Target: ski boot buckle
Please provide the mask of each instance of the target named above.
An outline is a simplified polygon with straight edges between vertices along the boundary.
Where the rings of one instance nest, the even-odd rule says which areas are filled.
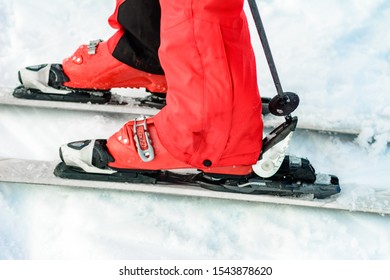
[[[91,55],[95,55],[96,53],[97,46],[98,46],[100,42],[104,42],[103,41],[102,39],[96,39],[98,40],[93,40],[89,42],[88,47],[88,54]]]
[[[151,162],[154,158],[154,150],[152,144],[152,143],[149,132],[147,128],[147,121],[145,116],[143,116],[139,118],[135,118],[133,128],[134,140],[137,148],[138,154],[142,160],[142,161],[147,162]],[[141,121],[141,124],[136,122]]]

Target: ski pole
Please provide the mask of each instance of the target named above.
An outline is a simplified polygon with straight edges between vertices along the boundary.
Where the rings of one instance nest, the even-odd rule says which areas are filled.
[[[282,86],[280,81],[274,61],[268,41],[258,8],[255,0],[247,0],[255,23],[258,34],[260,38],[272,77],[277,91],[277,95],[271,99],[269,105],[269,109],[271,113],[277,116],[288,116],[298,107],[299,103],[299,97],[296,93],[290,92],[283,92]]]

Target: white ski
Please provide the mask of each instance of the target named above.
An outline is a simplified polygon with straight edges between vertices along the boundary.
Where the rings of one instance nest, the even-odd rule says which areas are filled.
[[[211,191],[198,187],[183,185],[155,184],[157,185],[145,184],[138,184],[111,182],[64,179],[53,176],[53,171],[57,163],[55,162],[26,160],[20,159],[0,159],[0,182],[19,183],[34,185],[41,185],[108,190],[113,190],[172,195],[179,196],[198,197],[252,202],[272,204],[340,210],[346,211],[374,213],[384,215],[390,215],[390,190],[372,190],[361,195],[353,195],[353,200],[343,197],[343,189],[345,188],[347,193],[351,192],[352,187],[342,186],[342,193],[327,199],[313,199],[309,197],[291,198],[293,197],[280,197],[268,195],[255,195],[235,193]]]
[[[133,97],[118,94],[115,98],[128,104],[124,105],[96,104],[55,101],[48,101],[25,99],[16,98],[12,95],[13,89],[10,88],[0,87],[0,105],[11,106],[56,109],[67,110],[84,111],[120,114],[127,114],[132,115],[132,117],[139,115],[151,116],[156,114],[160,110],[152,108],[138,106],[136,105]],[[299,129],[326,133],[343,134],[357,136],[362,132],[360,128],[356,126],[356,122],[352,123],[335,123],[329,124],[329,122],[319,123],[312,123],[301,117],[297,129]],[[281,122],[281,118],[273,116],[271,114],[264,116],[264,124],[265,128],[276,128]],[[315,119],[324,119],[322,117]]]

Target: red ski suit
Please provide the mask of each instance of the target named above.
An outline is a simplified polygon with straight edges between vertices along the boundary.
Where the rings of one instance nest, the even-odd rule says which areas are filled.
[[[161,44],[159,50],[159,59],[165,73],[168,85],[167,104],[153,119],[160,142],[168,152],[178,160],[198,168],[241,165],[250,165],[257,162],[261,149],[263,125],[261,115],[261,101],[258,90],[254,55],[250,40],[248,25],[243,10],[243,0],[160,0],[161,10]],[[124,1],[118,0],[117,4]]]

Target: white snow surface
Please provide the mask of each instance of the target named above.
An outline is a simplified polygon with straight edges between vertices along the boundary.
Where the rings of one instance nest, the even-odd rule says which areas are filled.
[[[79,190],[56,187],[46,187],[0,183],[0,259],[390,259],[390,217],[371,214],[183,197],[109,191]],[[305,132],[295,132],[290,149],[291,154],[309,158],[317,171],[339,175],[342,191],[337,200],[353,205],[355,197],[370,194],[376,187],[390,192],[390,153],[388,143],[390,139],[390,31],[390,2],[386,0],[267,0],[258,2],[268,37],[284,90],[298,92],[302,102],[296,113],[300,118],[317,123],[350,123],[363,131],[357,138]],[[49,62],[60,62],[81,44],[97,38],[108,38],[114,31],[107,25],[107,18],[113,11],[115,4],[113,0],[43,0],[39,1],[27,0],[12,1],[0,0],[0,87],[13,87],[17,85],[17,69],[26,66]],[[116,131],[127,121],[126,116],[0,106],[0,158],[19,158],[49,160],[58,160],[58,146],[71,141],[94,138],[106,138]],[[257,57],[259,86],[263,96],[274,96],[275,90],[253,22],[248,11],[253,43]]]

